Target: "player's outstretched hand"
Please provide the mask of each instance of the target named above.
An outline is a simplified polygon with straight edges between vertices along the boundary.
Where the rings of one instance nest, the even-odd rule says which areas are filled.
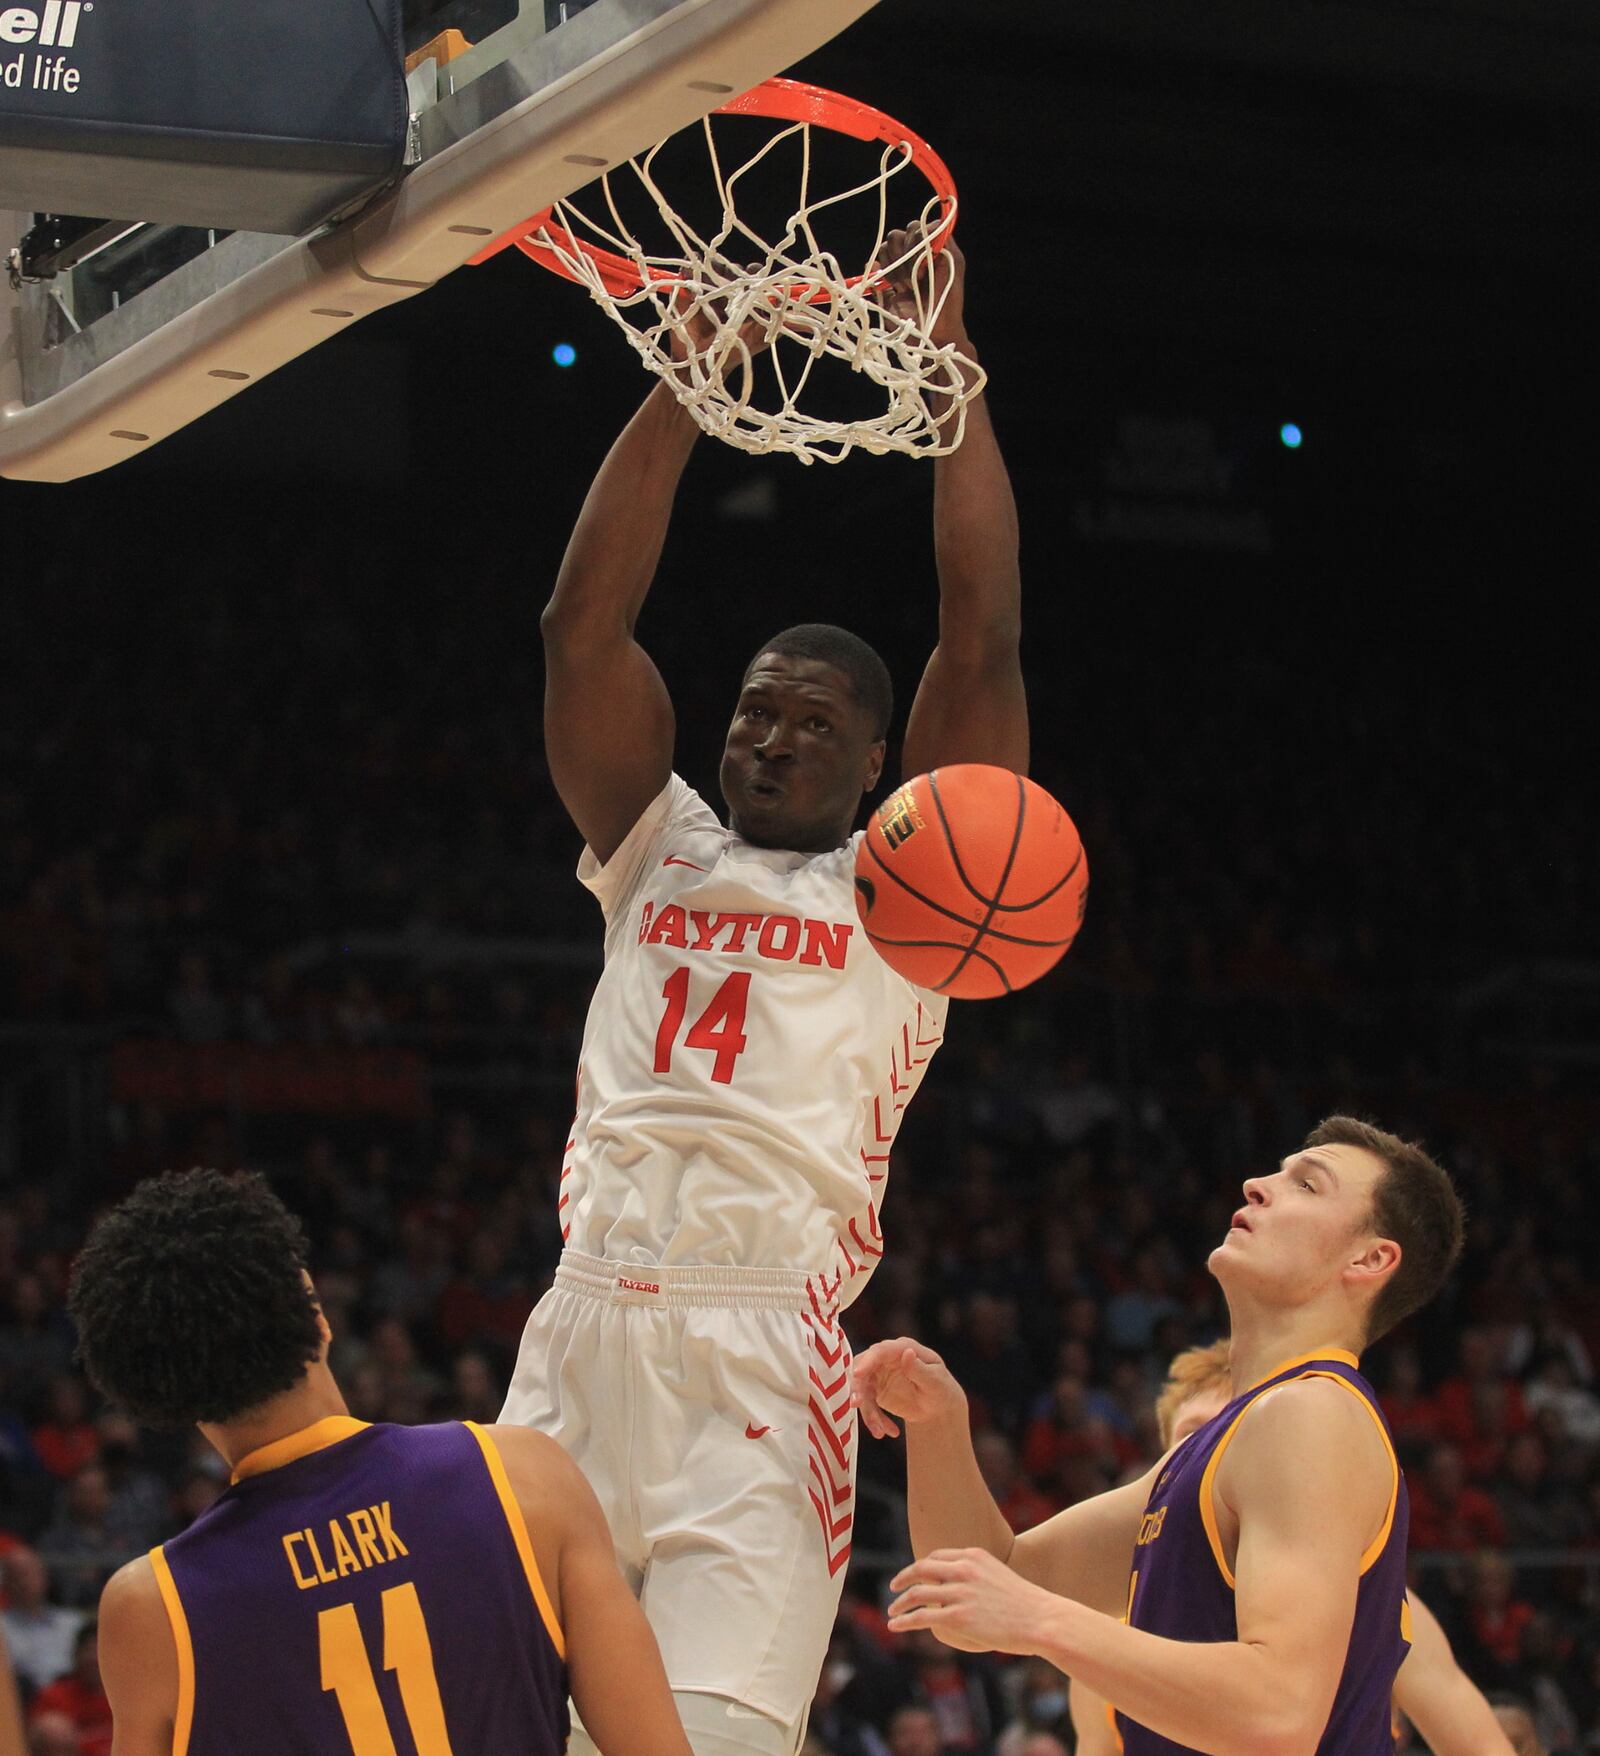
[[[936,347],[963,340],[965,333],[964,303],[965,257],[952,236],[929,265],[918,251],[926,232],[920,221],[908,228],[890,230],[868,274],[885,273],[874,295],[896,318],[915,319],[924,314],[940,293],[944,293],[943,303],[928,335]]]
[[[890,1589],[898,1594],[888,1606],[888,1627],[896,1633],[928,1628],[945,1644],[967,1652],[996,1650],[1027,1655],[1037,1652],[1059,1598],[1025,1580],[998,1558],[981,1549],[935,1550],[893,1578]]]
[[[965,1411],[965,1394],[937,1352],[908,1337],[876,1343],[855,1359],[853,1367],[852,1401],[874,1438],[897,1437],[901,1431],[893,1416],[908,1422],[919,1422]]]

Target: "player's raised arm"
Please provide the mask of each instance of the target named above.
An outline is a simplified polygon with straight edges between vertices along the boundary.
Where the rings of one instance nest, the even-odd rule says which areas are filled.
[[[1027,707],[1019,654],[1021,611],[1018,517],[1010,480],[995,435],[984,395],[968,403],[963,444],[935,464],[935,544],[940,593],[938,641],[914,699],[903,747],[903,769],[908,777],[951,763],[987,763],[1025,773],[1030,759]],[[953,343],[967,356],[975,357],[964,319],[964,258],[952,239],[931,272],[954,279],[930,338],[938,345]],[[913,240],[911,233],[891,233],[884,247],[888,258],[905,256]],[[891,285],[884,295],[894,308],[915,309],[909,287]]]
[[[1411,1624],[1411,1649],[1401,1665],[1394,1684],[1395,1701],[1421,1735],[1434,1756],[1515,1756],[1514,1748],[1501,1727],[1489,1702],[1458,1664],[1446,1635],[1427,1606],[1413,1593],[1407,1593]]]
[[[906,1429],[908,1514],[913,1552],[919,1555],[939,1547],[969,1546],[983,1548],[1005,1561],[1016,1540],[981,1476],[972,1447],[966,1395],[937,1352],[904,1336],[872,1345],[853,1361],[852,1398],[873,1437],[898,1437],[901,1421]]]
[[[489,1429],[500,1453],[552,1594],[564,1637],[569,1689],[582,1724],[602,1756],[694,1756],[674,1704],[655,1635],[617,1566],[611,1536],[596,1496],[579,1469],[551,1439],[519,1427],[499,1426]]]
[[[677,488],[699,430],[664,383],[654,389],[610,450],[589,491],[563,559],[554,593],[541,619],[546,661],[545,740],[550,775],[563,802],[599,862],[607,861],[670,777],[675,729],[673,708],[658,669],[634,638],[635,625],[659,561]]]

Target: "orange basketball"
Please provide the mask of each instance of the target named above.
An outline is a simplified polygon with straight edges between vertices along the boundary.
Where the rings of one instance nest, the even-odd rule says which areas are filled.
[[[1069,948],[1083,921],[1088,885],[1087,861],[1076,827],[1056,799],[1026,778],[990,765],[966,764],[940,768],[904,783],[876,812],[857,850],[855,885],[857,910],[870,940],[887,963],[910,981],[957,998],[990,998],[1019,989],[1043,976]]]

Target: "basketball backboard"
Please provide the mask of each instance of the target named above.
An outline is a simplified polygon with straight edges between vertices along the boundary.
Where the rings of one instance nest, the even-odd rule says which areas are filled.
[[[454,0],[420,8],[408,59],[411,126],[405,175],[373,205],[302,238],[121,223],[63,228],[59,247],[41,251],[34,214],[0,212],[0,253],[13,272],[0,275],[0,475],[61,482],[104,469],[143,450],[363,316],[425,290],[518,222],[814,50],[871,8],[874,0]],[[25,262],[16,252],[30,231],[33,251]]]

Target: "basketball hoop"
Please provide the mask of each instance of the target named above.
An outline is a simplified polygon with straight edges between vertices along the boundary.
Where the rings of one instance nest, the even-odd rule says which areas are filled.
[[[949,453],[962,441],[967,403],[982,390],[986,376],[975,361],[931,337],[955,277],[944,250],[956,224],[956,191],[949,170],[930,146],[879,110],[809,84],[773,77],[707,116],[702,124],[721,220],[701,231],[690,224],[664,191],[657,161],[667,141],[627,163],[665,232],[652,250],[637,234],[647,228],[624,219],[611,171],[597,182],[603,222],[565,198],[539,213],[472,259],[479,263],[512,243],[537,263],[584,286],[623,330],[647,367],[667,382],[704,431],[749,452],[791,451],[803,462],[838,462],[854,449],[933,456]],[[800,151],[799,198],[772,240],[736,209],[741,185],[791,139]],[[875,173],[835,193],[814,195],[813,128],[881,147]],[[882,396],[878,412],[845,416],[800,406],[802,395],[820,401],[818,364],[839,361]],[[847,204],[858,204],[858,224],[870,219],[872,240],[853,273],[818,236],[817,226]],[[714,120],[719,117],[757,118],[780,125],[736,169],[725,172]],[[891,261],[883,259],[896,180],[911,170],[932,190],[919,207],[901,206],[902,228],[916,220],[912,244]],[[892,280],[911,289],[914,311],[899,316],[877,295]]]

